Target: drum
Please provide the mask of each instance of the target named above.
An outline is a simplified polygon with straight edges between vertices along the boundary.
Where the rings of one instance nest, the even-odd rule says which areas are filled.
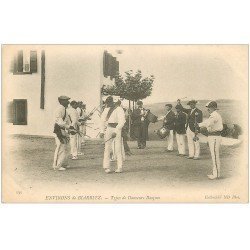
[[[238,139],[241,134],[242,136],[242,128],[237,124],[223,124],[223,129],[221,133],[222,137],[226,137],[236,139]]]
[[[77,130],[72,126],[70,126],[68,130],[69,134],[74,135],[78,134],[77,133]]]
[[[149,122],[153,123],[157,122],[157,116],[156,116],[149,111],[148,112],[146,118]]]
[[[169,135],[170,134],[170,130],[164,127],[159,128],[161,129],[156,130],[156,134],[162,139],[163,139]]]
[[[203,127],[201,128],[200,129],[200,133],[205,136],[208,136],[208,132],[207,128]]]

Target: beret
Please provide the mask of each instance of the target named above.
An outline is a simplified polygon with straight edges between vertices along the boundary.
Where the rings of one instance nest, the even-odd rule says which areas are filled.
[[[69,100],[71,98],[69,97],[65,96],[62,96],[58,97],[58,99],[63,100]]]

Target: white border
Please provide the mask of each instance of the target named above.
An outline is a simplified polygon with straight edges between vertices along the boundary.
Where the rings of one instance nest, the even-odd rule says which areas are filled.
[[[250,216],[249,205],[207,205],[170,204],[166,205],[0,205],[0,219],[1,237],[0,248],[5,249],[96,249],[198,249],[249,249]],[[0,25],[0,43],[59,43],[63,44],[72,43],[110,43],[114,44],[139,43],[197,44],[202,43],[241,43],[248,44],[250,40],[249,24],[250,20],[248,1],[220,1],[216,0],[204,1],[193,0],[185,1],[134,1],[130,0],[122,1],[113,0],[99,1],[53,1],[49,0],[37,1],[26,0],[20,1],[13,1],[9,0],[1,4]]]

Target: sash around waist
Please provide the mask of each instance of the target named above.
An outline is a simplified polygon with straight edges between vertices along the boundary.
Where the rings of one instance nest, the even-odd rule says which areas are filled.
[[[118,124],[119,123],[108,123],[108,127],[116,128]]]
[[[54,130],[58,129],[65,130],[65,127],[61,127],[59,124],[55,123],[54,126]]]
[[[213,132],[208,132],[208,136],[221,136],[221,131],[215,131]]]

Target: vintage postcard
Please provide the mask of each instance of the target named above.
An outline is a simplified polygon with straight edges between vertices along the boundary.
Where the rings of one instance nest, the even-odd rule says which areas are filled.
[[[2,202],[9,203],[163,203],[171,202],[228,203],[248,203],[248,77],[249,45],[2,45]]]

